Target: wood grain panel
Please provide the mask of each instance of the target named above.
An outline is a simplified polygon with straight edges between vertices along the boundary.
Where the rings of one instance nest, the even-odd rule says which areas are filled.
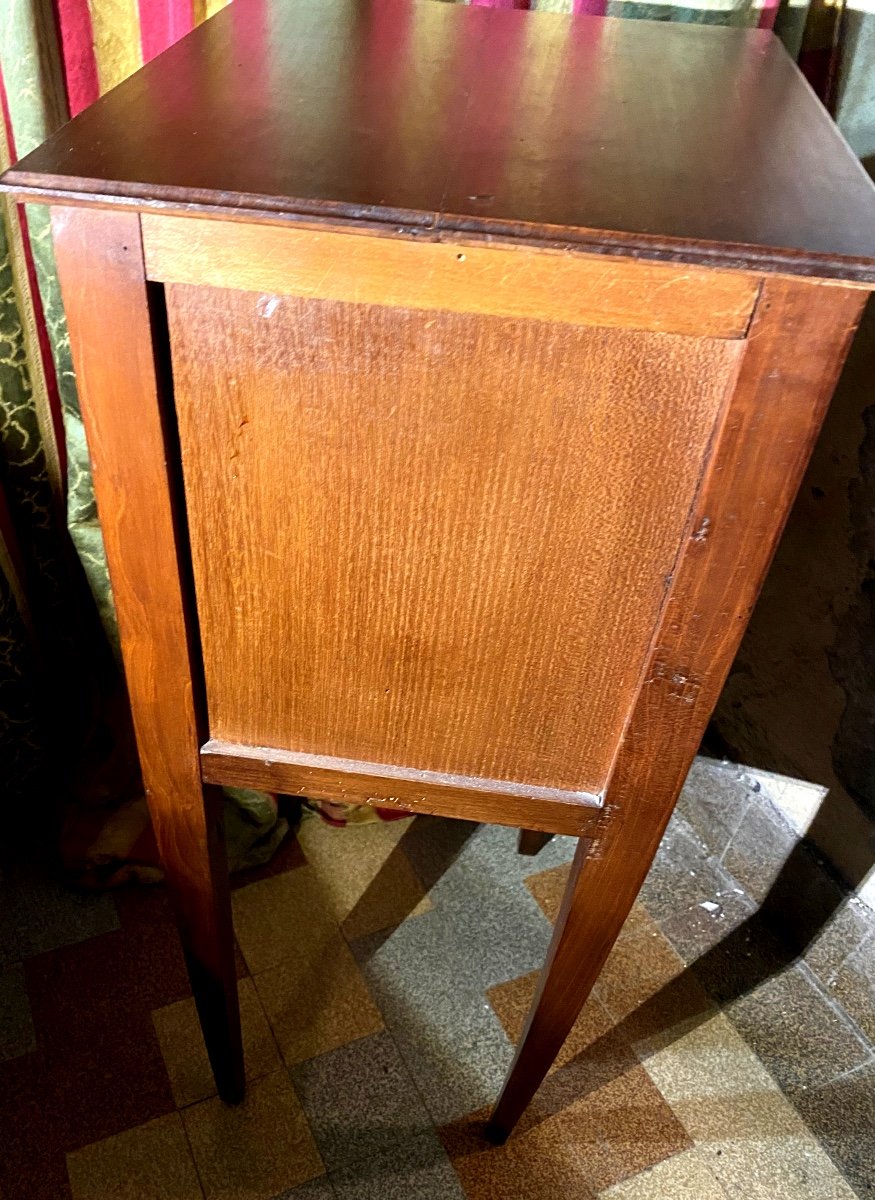
[[[744,343],[356,305],[173,285],[167,288],[179,420],[212,737],[230,742],[599,794],[638,682],[716,416]]]
[[[390,306],[474,313],[727,338],[744,336],[759,289],[759,278],[746,274],[641,262],[569,252],[509,249],[239,224],[145,214],[141,216],[148,277],[167,283],[185,283]]]
[[[600,797],[590,794],[403,768],[209,740],[200,751],[204,780],[226,786],[253,788],[330,801],[365,804],[518,827],[531,820],[552,832],[579,836],[591,831],[600,818]]]

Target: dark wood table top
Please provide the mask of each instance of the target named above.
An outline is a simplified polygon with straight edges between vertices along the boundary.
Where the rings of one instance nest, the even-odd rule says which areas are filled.
[[[236,0],[71,122],[2,177],[5,187],[28,199],[81,198],[152,208],[371,223],[426,237],[496,236],[688,261],[727,264],[875,282],[875,188],[778,41],[767,31],[520,12],[412,0]]]

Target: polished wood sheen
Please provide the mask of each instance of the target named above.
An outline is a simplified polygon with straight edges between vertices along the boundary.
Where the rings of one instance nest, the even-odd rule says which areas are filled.
[[[21,200],[56,202],[55,241],[149,802],[220,1095],[240,1098],[243,1067],[218,785],[248,786],[521,826],[521,850],[534,854],[551,831],[581,838],[531,1015],[489,1129],[498,1141],[512,1129],[580,1012],[645,877],[743,632],[875,273],[875,190],[783,50],[769,33],[541,14],[404,0],[238,0],[73,121],[1,179]]]
[[[579,792],[602,792],[643,666],[718,411],[740,357],[743,342],[303,299],[175,284],[167,287],[171,348],[211,734],[220,740]]]
[[[444,235],[455,231],[579,243],[705,263],[716,261],[842,278],[875,279],[875,197],[865,174],[779,42],[767,31],[520,12],[405,0],[237,0],[66,125],[5,176],[11,186],[27,188],[31,199],[64,195],[237,216],[246,212],[368,224]]]

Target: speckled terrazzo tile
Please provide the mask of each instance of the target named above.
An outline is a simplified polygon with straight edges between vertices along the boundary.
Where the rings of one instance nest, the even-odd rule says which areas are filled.
[[[793,848],[760,906],[761,918],[792,956],[804,953],[811,943],[845,903],[846,892],[829,875],[804,842],[799,842]]]
[[[350,943],[369,980],[383,975],[394,978],[405,976],[408,986],[427,992],[433,983],[447,991],[460,982],[467,987],[486,987],[531,971],[543,963],[551,935],[549,925],[539,907],[520,882],[498,880],[486,873],[470,872],[457,878],[455,887],[443,891],[433,910],[397,927],[388,938],[379,934]]]
[[[766,924],[760,911],[756,911],[713,947],[690,964],[690,971],[699,981],[709,996],[719,1004],[728,1004],[752,991],[765,981],[784,970],[793,959],[793,955]]]
[[[638,1062],[620,1057],[614,1062],[614,1069],[595,1073],[586,1087],[573,1068],[564,1068],[549,1077],[506,1145],[491,1148],[483,1139],[482,1126],[488,1110],[482,1110],[439,1131],[470,1200],[496,1196],[537,1200],[551,1196],[591,1196],[691,1146],[690,1139]],[[575,1086],[564,1086],[572,1079]]]
[[[787,1088],[817,1087],[870,1059],[871,1050],[840,1011],[828,1001],[808,976],[803,967],[798,966],[771,978],[729,1007],[727,1013],[748,1043],[757,1053],[781,1086]]]
[[[299,958],[288,960],[253,977],[258,996],[285,1063],[291,1065],[327,1052],[354,1040],[377,1032],[383,1028],[383,1019],[347,945],[335,927],[332,934],[321,941],[319,954],[303,953]]]
[[[336,1200],[465,1200],[465,1195],[449,1161],[434,1132],[428,1132],[401,1142],[391,1151],[362,1161],[333,1173],[331,1177]]]
[[[586,1169],[594,1191],[599,1192],[664,1160],[691,1147],[693,1141],[643,1067],[636,1064],[618,1073],[601,1087],[588,1093],[580,1104],[580,1120],[589,1122],[599,1135],[599,1144],[587,1158]],[[567,1120],[559,1123],[564,1138],[571,1141],[575,1136],[575,1129]]]
[[[808,1133],[798,1137],[786,1136],[731,1140],[711,1144],[702,1149],[703,1156],[731,1200],[857,1200],[854,1192],[814,1137]]]
[[[201,1200],[203,1194],[180,1116],[172,1113],[67,1154],[68,1173],[73,1200],[170,1200]]]
[[[842,1006],[870,1041],[875,1041],[875,934],[872,934],[847,957],[827,985],[827,990]]]
[[[175,1102],[179,1108],[216,1094],[216,1089],[193,998],[189,998],[153,1011],[152,1018],[168,1073]],[[244,1054],[247,1079],[256,1079],[281,1066],[278,1049],[250,978],[244,978],[238,985]]]
[[[828,982],[847,956],[853,952],[866,937],[875,932],[875,913],[854,896],[848,896],[835,911],[828,921],[811,940],[804,953],[805,960],[813,971],[824,983]]]
[[[428,910],[432,906],[400,843],[413,820],[349,825],[342,829],[332,828],[316,817],[304,819],[298,836],[306,858],[317,874],[324,901],[348,938],[364,936],[397,924],[406,918]]]
[[[698,902],[661,923],[662,931],[683,960],[689,965],[721,942],[751,916],[755,910],[755,905],[739,888],[721,889],[710,899]]]
[[[322,1176],[294,1188],[286,1190],[275,1196],[272,1200],[337,1200],[330,1179],[326,1176]]]
[[[236,890],[232,896],[234,923],[237,939],[249,969],[254,974],[288,961],[304,957],[317,962],[322,956],[322,946],[334,942],[340,933],[337,924],[324,902],[318,877],[312,867],[303,866],[291,871],[266,878]]]
[[[207,1200],[272,1200],[277,1194],[324,1174],[324,1168],[302,1109],[286,1072],[281,1070],[249,1084],[244,1102],[234,1106],[225,1105],[216,1097],[183,1109],[183,1121]]]
[[[868,1064],[821,1088],[793,1093],[794,1103],[851,1186],[866,1200],[875,1195],[875,1064]]]
[[[457,988],[452,995],[434,996],[432,1003],[423,1003],[418,997],[384,991],[378,996],[386,1023],[435,1123],[447,1122],[494,1099],[510,1066],[513,1049],[491,1007],[479,989]]]
[[[618,1024],[618,1028],[640,1056],[652,1053],[712,1012],[714,1005],[695,976],[690,972],[654,921],[638,906],[633,911],[633,919],[624,927],[595,985],[594,994]]]
[[[769,891],[798,840],[797,836],[770,806],[757,804],[749,806],[742,823],[733,837],[722,858],[723,865],[755,901],[762,901]]]
[[[88,893],[68,888],[36,867],[17,865],[4,869],[0,881],[0,921],[0,965],[69,945],[75,944],[119,928],[119,921],[113,897],[108,893]]]
[[[0,970],[0,1062],[14,1058],[32,1051],[36,1048],[36,1036],[26,987],[23,967],[19,964],[11,964]]]
[[[571,863],[564,863],[529,876],[525,881],[526,886],[535,899],[550,922],[555,924],[570,875]]]
[[[431,1129],[431,1121],[392,1039],[385,1031],[359,1040],[292,1068],[291,1075],[326,1167],[331,1171],[358,1160],[388,1152],[410,1137]]]
[[[674,1156],[641,1173],[611,1187],[601,1193],[600,1200],[727,1200],[727,1194],[713,1173],[699,1150],[693,1149]]]
[[[708,855],[706,847],[680,814],[675,814],[667,829],[639,895],[639,901],[656,921],[663,922],[704,902],[717,903],[735,894],[738,884],[716,860]]]
[[[557,1200],[594,1200],[595,1193],[590,1186],[585,1166],[588,1155],[597,1145],[597,1135],[584,1135],[585,1150],[582,1156],[579,1142],[572,1145],[563,1140],[559,1121],[543,1122],[525,1130],[517,1130],[504,1146],[493,1147],[483,1139],[481,1131],[482,1121],[477,1117],[475,1132],[468,1138],[457,1136],[457,1131],[452,1131],[447,1141],[455,1170],[467,1200]],[[584,1130],[584,1114],[571,1113],[571,1119]],[[455,1153],[464,1144],[465,1153]],[[441,1130],[442,1139],[448,1132]]]
[[[737,765],[699,756],[693,764],[678,800],[677,812],[704,842],[709,852],[718,857],[727,846],[732,835],[740,824],[752,795],[752,778]]]
[[[533,972],[527,975],[495,986],[487,992],[488,999],[512,1043],[516,1045],[521,1035],[541,972]],[[550,1070],[555,1070],[571,1061],[611,1030],[614,1022],[598,999],[591,994]]]
[[[677,1111],[682,1105],[707,1107],[713,1099],[724,1096],[740,1096],[753,1095],[777,1089],[775,1082],[758,1057],[725,1015],[719,1012],[647,1059],[645,1068],[661,1092]]]
[[[518,829],[496,825],[468,826],[464,823],[418,818],[399,843],[435,904],[472,884],[477,895],[486,881],[506,890],[530,875],[570,861],[576,846],[576,839],[562,836],[553,837],[535,857],[517,854]],[[459,824],[461,829],[445,828]]]

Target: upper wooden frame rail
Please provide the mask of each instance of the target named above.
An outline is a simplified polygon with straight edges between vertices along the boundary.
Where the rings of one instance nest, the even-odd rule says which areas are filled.
[[[753,275],[607,257],[480,245],[447,244],[235,223],[231,225],[182,217],[143,213],[141,220],[147,277],[155,282],[198,285],[428,310],[442,310],[730,339],[744,338],[759,293],[760,281]]]

